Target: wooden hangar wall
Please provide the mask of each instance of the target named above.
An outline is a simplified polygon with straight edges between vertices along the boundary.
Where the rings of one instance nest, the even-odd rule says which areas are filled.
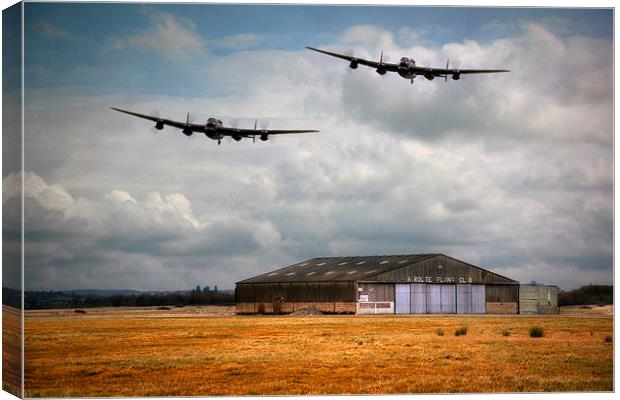
[[[328,258],[313,259],[237,283],[235,294],[238,314],[267,313],[288,313],[313,307],[325,313],[392,314],[443,314],[450,313],[467,314],[471,313],[514,314],[519,313],[519,282],[441,254],[426,255],[386,256],[382,257]],[[335,270],[335,266],[347,264],[356,266],[352,279],[347,280],[346,273],[329,275]],[[315,272],[305,272],[315,264],[318,271],[323,263],[330,270],[324,273],[325,277],[312,276],[312,282],[304,276]],[[389,262],[397,266],[400,261],[416,260],[401,267],[378,267]],[[304,272],[292,280],[293,271],[299,271],[299,266],[304,266]],[[278,274],[289,279],[285,282],[273,281]]]

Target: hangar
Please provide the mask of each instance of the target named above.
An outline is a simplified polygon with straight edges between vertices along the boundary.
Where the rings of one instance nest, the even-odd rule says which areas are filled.
[[[557,291],[529,288],[520,290],[520,282],[442,254],[413,254],[408,255],[341,257],[331,257],[315,258],[237,282],[235,292],[237,314],[272,313],[288,313],[309,308],[315,308],[325,313],[350,314],[518,314],[520,294],[529,296],[527,306],[521,310],[550,313],[557,313]]]

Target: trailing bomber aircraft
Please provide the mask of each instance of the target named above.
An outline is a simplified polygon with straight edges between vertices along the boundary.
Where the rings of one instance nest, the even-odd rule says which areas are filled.
[[[367,60],[360,58],[336,53],[311,47],[305,48],[321,53],[346,60],[350,62],[349,67],[355,70],[360,64],[371,68],[375,68],[378,75],[384,75],[388,72],[395,72],[405,79],[409,79],[412,85],[415,77],[419,75],[424,76],[428,81],[432,80],[436,77],[444,77],[446,82],[449,75],[451,75],[453,80],[459,80],[462,74],[498,73],[503,72],[510,72],[509,70],[499,69],[490,70],[482,69],[463,69],[449,68],[449,59],[445,68],[435,68],[418,66],[414,60],[403,56],[398,64],[386,63],[383,62],[383,50],[381,53],[380,62]]]
[[[255,121],[253,129],[248,129],[227,127],[223,126],[223,122],[215,118],[209,118],[205,124],[194,124],[189,122],[189,113],[187,113],[187,117],[185,122],[181,122],[167,119],[156,116],[151,116],[121,109],[114,107],[110,109],[155,122],[155,129],[162,130],[166,125],[181,129],[183,134],[190,136],[196,132],[203,133],[209,138],[217,141],[219,146],[223,138],[227,136],[232,137],[235,141],[239,141],[245,138],[251,138],[254,143],[257,135],[263,141],[267,141],[270,135],[293,134],[319,132],[318,130],[279,130],[257,129],[256,125],[257,121]]]

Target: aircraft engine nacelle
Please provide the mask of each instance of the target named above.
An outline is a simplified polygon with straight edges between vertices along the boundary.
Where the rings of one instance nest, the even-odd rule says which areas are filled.
[[[424,77],[428,80],[430,81],[434,79],[436,77],[432,74],[428,73],[429,74],[425,74]]]
[[[349,67],[352,69],[357,69],[358,67],[358,62],[356,60],[352,60],[350,63]]]
[[[184,128],[182,131],[183,134],[187,136],[191,136],[193,134],[192,130],[188,128]]]
[[[268,139],[268,134],[261,134],[260,136],[260,140],[263,141],[267,141]]]
[[[452,79],[455,80],[459,80],[460,78],[460,73],[456,72],[458,73],[454,73],[452,76]]]
[[[377,68],[376,72],[380,75],[385,75],[387,71],[386,71],[385,67],[381,67],[381,66]]]
[[[164,127],[164,122],[162,120],[158,120],[155,125],[155,129],[160,130],[162,130]]]
[[[237,135],[233,135],[232,137],[236,142],[237,140],[237,142],[242,140],[242,137]]]

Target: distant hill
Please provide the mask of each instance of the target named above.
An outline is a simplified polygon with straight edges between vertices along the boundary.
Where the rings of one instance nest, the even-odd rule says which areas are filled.
[[[581,288],[559,293],[558,296],[558,306],[579,305],[585,305],[600,304],[602,305],[613,304],[613,286],[609,285],[590,285],[581,287]]]
[[[87,297],[106,297],[124,295],[138,295],[143,293],[137,290],[126,290],[94,289],[77,289],[75,290],[63,290],[62,293],[68,295],[74,294],[78,296]]]
[[[76,308],[85,307],[134,306],[197,305],[234,304],[234,290],[200,290],[198,286],[195,290],[156,291],[146,292],[134,290],[85,289],[54,291],[24,291],[24,309]],[[22,292],[16,291],[17,296],[11,296],[12,292],[4,290],[3,295],[4,304],[20,303]]]

